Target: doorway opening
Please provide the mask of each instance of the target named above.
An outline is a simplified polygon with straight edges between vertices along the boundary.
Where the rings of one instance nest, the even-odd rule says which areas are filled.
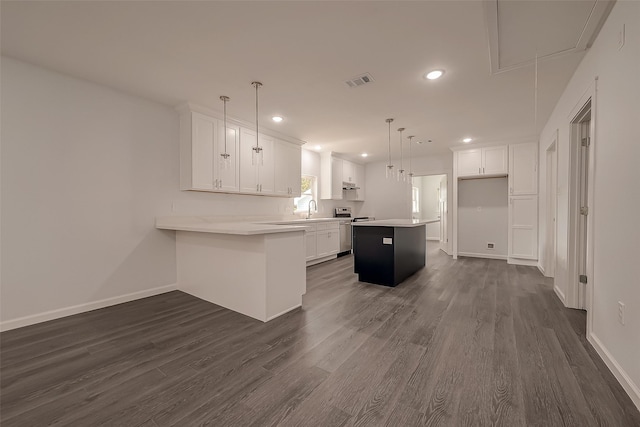
[[[412,210],[411,214],[413,219],[419,219],[425,221],[430,221],[426,226],[426,239],[439,242],[440,251],[441,250],[448,254],[448,224],[447,217],[448,213],[447,192],[447,174],[440,174],[436,175],[414,176],[412,179]]]
[[[557,228],[556,224],[557,208],[557,132],[556,136],[546,151],[546,234],[544,254],[544,273],[546,277],[555,277],[556,251]]]

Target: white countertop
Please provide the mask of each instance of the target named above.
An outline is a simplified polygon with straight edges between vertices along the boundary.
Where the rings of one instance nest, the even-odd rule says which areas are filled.
[[[303,231],[307,229],[303,224],[297,225],[279,225],[273,222],[268,223],[264,222],[220,222],[205,216],[199,217],[195,216],[183,217],[162,217],[156,218],[156,228],[170,230],[200,232],[221,234],[242,235],[254,235],[278,233],[299,231]],[[294,222],[299,221],[282,221],[279,223]],[[306,220],[298,220],[301,222]]]
[[[415,227],[424,225],[428,223],[436,222],[439,220],[430,220],[408,219],[388,219],[384,220],[380,220],[357,222],[351,224],[354,226],[374,226],[397,227]]]

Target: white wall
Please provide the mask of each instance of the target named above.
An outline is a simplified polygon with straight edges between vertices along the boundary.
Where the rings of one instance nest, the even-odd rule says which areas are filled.
[[[458,184],[458,251],[460,255],[469,254],[507,257],[508,227],[508,178],[490,178],[488,179],[480,179],[460,180]],[[487,249],[487,242],[495,243],[493,250]]]
[[[113,301],[130,294],[140,296],[164,290],[176,283],[175,232],[155,230],[154,225],[155,216],[170,214],[266,215],[284,212],[291,204],[290,199],[189,192],[179,192],[178,114],[172,108],[127,95],[102,86],[55,73],[2,56],[1,82],[2,160],[1,193],[1,291],[0,320],[4,329],[93,308],[98,301]]]
[[[558,131],[558,175],[557,258],[555,284],[566,295],[569,279],[567,270],[568,254],[569,122],[573,119],[570,114],[584,94],[597,82],[595,106],[595,136],[591,151],[595,156],[594,197],[590,211],[594,225],[594,277],[588,279],[593,284],[593,308],[588,314],[593,326],[592,334],[589,338],[640,407],[640,278],[640,264],[638,260],[640,237],[639,215],[640,209],[640,181],[638,123],[640,113],[640,1],[618,1],[589,52],[585,56],[558,102],[540,137],[540,203],[539,252],[541,256],[545,246],[546,175],[545,152]],[[626,304],[626,321],[624,326],[617,321],[618,300]],[[618,35],[624,24],[626,40],[622,49],[618,50]]]
[[[411,186],[407,183],[400,183],[395,180],[388,180],[385,176],[385,169],[386,161],[381,162],[369,163],[366,166],[366,196],[362,212],[377,219],[406,219],[411,218]],[[453,153],[449,152],[445,154],[414,158],[412,162],[413,172],[415,176],[442,174],[446,174],[450,186],[452,181],[453,161]],[[448,209],[448,235],[452,236],[452,209]],[[451,254],[452,248],[452,241],[450,237],[446,251]],[[451,190],[448,194],[448,207],[452,206]]]

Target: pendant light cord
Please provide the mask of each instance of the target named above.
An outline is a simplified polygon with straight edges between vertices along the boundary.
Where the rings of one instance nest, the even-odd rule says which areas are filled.
[[[393,118],[389,118],[385,120],[388,124],[388,165],[386,166],[391,166],[391,123],[392,123],[394,119]]]

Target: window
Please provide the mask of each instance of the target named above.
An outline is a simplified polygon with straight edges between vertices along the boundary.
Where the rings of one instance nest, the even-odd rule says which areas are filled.
[[[419,191],[418,187],[412,187],[412,213],[419,213],[420,211],[420,202]]]
[[[317,201],[317,177],[308,175],[303,175],[301,178],[301,197],[294,198],[294,212],[308,212],[309,207],[309,203],[312,199]],[[315,211],[313,212],[317,212],[317,205]]]

